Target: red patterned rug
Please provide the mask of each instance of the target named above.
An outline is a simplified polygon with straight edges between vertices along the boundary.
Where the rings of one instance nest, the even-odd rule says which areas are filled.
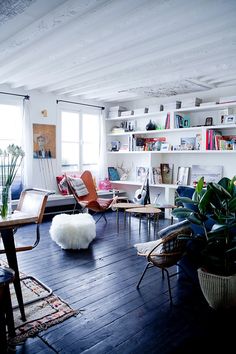
[[[29,337],[33,337],[34,336],[41,331],[45,330],[50,327],[63,321],[68,318],[77,314],[77,312],[70,307],[67,303],[54,294],[51,294],[45,298],[32,303],[25,306],[26,322],[23,322],[20,315],[19,308],[14,308],[14,319],[16,331],[16,337],[9,340],[9,344],[17,344],[24,341]],[[30,299],[37,298],[47,292],[43,287],[36,282],[31,279],[21,280],[22,291],[24,302]],[[11,295],[13,307],[17,304],[13,285],[11,285]]]

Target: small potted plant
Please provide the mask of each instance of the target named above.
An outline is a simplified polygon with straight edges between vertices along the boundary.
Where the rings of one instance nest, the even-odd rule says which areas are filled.
[[[191,241],[201,247],[198,257],[199,264],[198,273],[199,282],[203,293],[210,306],[216,309],[221,308],[228,308],[236,305],[236,175],[231,179],[224,177],[217,183],[208,183],[205,189],[203,176],[198,182],[192,198],[181,197],[176,199],[183,204],[187,203],[190,207],[187,208],[183,207],[177,208],[173,210],[173,215],[179,218],[186,218],[192,223],[202,227],[202,235],[195,234],[191,236]],[[206,227],[210,220],[213,226],[209,229]]]

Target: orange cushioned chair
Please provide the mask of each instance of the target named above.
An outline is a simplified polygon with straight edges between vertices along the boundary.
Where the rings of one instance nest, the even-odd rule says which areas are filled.
[[[90,171],[86,170],[81,174],[80,179],[83,183],[83,186],[79,186],[79,188],[75,188],[75,178],[72,178],[68,175],[66,176],[68,185],[70,190],[79,206],[84,209],[86,208],[92,211],[96,214],[101,212],[101,216],[95,221],[98,222],[102,216],[107,223],[106,215],[105,217],[105,211],[107,211],[111,205],[114,199],[107,199],[98,197],[94,182],[93,177]],[[76,183],[78,187],[78,178]]]

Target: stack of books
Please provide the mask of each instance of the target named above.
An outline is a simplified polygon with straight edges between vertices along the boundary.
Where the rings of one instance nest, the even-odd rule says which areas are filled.
[[[114,107],[110,107],[108,115],[108,118],[113,118],[121,116],[121,112],[126,111],[127,109],[126,107],[118,106],[112,106]]]

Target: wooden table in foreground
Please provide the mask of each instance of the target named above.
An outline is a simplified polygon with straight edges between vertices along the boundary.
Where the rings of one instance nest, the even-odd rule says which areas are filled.
[[[15,271],[15,276],[14,285],[17,298],[19,305],[20,310],[22,319],[24,321],[26,320],[25,315],[23,300],[21,287],[20,282],[19,272],[15,246],[14,237],[14,229],[18,228],[25,225],[33,223],[37,221],[38,217],[21,212],[15,211],[14,213],[5,219],[0,218],[0,231],[8,263],[9,267]]]

